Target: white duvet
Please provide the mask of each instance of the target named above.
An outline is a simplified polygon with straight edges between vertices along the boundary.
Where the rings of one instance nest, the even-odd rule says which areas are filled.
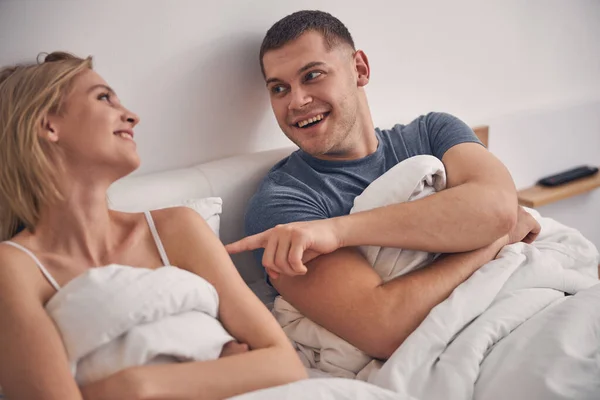
[[[475,399],[492,400],[509,399],[600,399],[600,287],[597,274],[599,256],[596,248],[578,232],[530,211],[542,224],[542,233],[533,245],[521,243],[505,247],[496,259],[485,265],[455,290],[449,298],[433,309],[423,322],[383,365],[304,317],[281,299],[277,300],[274,313],[309,365],[329,373],[368,381],[334,378],[311,379],[237,396],[235,400],[283,400],[304,399],[325,400],[396,399],[400,400]],[[78,383],[82,384],[99,379],[123,368],[150,363],[213,359],[218,357],[224,344],[233,339],[218,322],[218,297],[212,285],[194,274],[172,267],[151,270],[114,265],[92,270],[70,282],[47,303],[47,309],[61,332]],[[424,156],[412,158],[398,165],[376,181],[356,200],[353,212],[425,196],[445,186],[443,166],[436,158]],[[428,264],[436,257],[432,254],[395,249],[364,247],[362,251],[383,279],[387,280]]]
[[[172,266],[162,267],[154,270],[117,265],[92,269],[69,282],[47,303],[46,309],[60,332],[77,382],[81,385],[96,381],[125,368],[148,364],[187,361],[204,361],[218,358],[225,343],[233,339],[217,320],[219,300],[215,288],[206,280],[190,272]]]
[[[218,320],[218,298],[216,290],[209,282],[190,272],[174,267],[164,267],[154,270],[115,265],[90,270],[67,284],[48,302],[46,308],[61,333],[77,382],[81,385],[101,379],[119,370],[138,365],[192,361],[204,361],[218,358],[224,344],[233,339],[224,329]],[[304,399],[323,400],[398,399],[396,393],[362,382],[330,378],[304,381],[243,395],[247,399]]]
[[[574,399],[600,399],[600,290],[597,273],[599,258],[597,249],[576,230],[528,210],[542,225],[542,233],[532,245],[521,243],[506,246],[496,259],[485,265],[455,290],[449,298],[433,309],[416,331],[409,337],[383,366],[349,344],[303,316],[287,302],[278,297],[274,306],[274,314],[309,366],[336,376],[362,379],[406,397],[421,399]],[[375,181],[356,200],[353,212],[423,197],[445,187],[444,167],[438,159],[428,156],[417,156],[404,161]],[[427,264],[435,258],[434,254],[379,247],[363,247],[361,251],[385,281]]]

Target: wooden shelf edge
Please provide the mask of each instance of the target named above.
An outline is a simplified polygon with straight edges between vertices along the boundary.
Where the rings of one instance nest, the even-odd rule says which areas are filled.
[[[532,208],[538,207],[571,197],[585,193],[600,187],[600,173],[595,174],[597,175],[580,179],[560,186],[552,187],[545,187],[537,185],[524,189],[518,191],[518,199],[520,205]]]

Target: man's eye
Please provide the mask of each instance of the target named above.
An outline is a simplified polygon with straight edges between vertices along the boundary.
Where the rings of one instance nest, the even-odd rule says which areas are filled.
[[[311,72],[310,72],[305,76],[305,80],[308,81],[308,80],[312,80],[322,75],[322,73],[318,71],[313,71]]]
[[[281,85],[276,85],[272,87],[271,90],[272,93],[277,94],[281,93],[285,91],[285,87]]]

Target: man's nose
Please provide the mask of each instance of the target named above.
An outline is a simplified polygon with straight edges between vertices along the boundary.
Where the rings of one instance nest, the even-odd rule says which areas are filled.
[[[312,96],[303,88],[301,87],[291,88],[291,98],[288,107],[289,110],[301,109],[312,102]]]

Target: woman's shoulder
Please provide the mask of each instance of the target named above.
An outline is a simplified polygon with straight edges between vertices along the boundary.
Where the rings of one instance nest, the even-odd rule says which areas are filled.
[[[202,216],[192,209],[188,207],[183,206],[179,207],[168,208],[152,211],[151,215],[161,240],[172,264],[184,269],[189,269],[189,261],[203,249],[212,248],[222,245]]]
[[[45,292],[44,279],[32,257],[22,250],[5,242],[0,242],[0,293],[2,293],[2,297],[29,293],[34,295],[42,301],[45,296]]]
[[[186,253],[190,246],[194,246],[200,243],[206,243],[208,236],[214,236],[214,234],[204,219],[195,211],[189,207],[181,206],[152,211],[151,215],[159,235],[168,253]]]
[[[184,228],[190,225],[194,225],[202,222],[203,218],[196,211],[189,207],[185,206],[177,206],[173,207],[170,207],[152,210],[144,212],[134,212],[110,211],[116,215],[121,222],[134,221],[142,221],[148,212],[151,216],[153,221],[157,228],[162,228],[167,229],[170,227],[175,227]]]
[[[208,229],[208,227],[204,220],[197,212],[190,208],[185,206],[178,206],[151,211],[151,215],[157,229],[162,237],[165,234],[172,236],[178,236],[187,232]]]
[[[22,249],[26,249],[27,244],[16,236],[9,241],[0,242],[0,272],[16,268],[16,265],[21,265],[30,263],[35,264],[32,258]],[[25,269],[21,267],[20,269]]]

